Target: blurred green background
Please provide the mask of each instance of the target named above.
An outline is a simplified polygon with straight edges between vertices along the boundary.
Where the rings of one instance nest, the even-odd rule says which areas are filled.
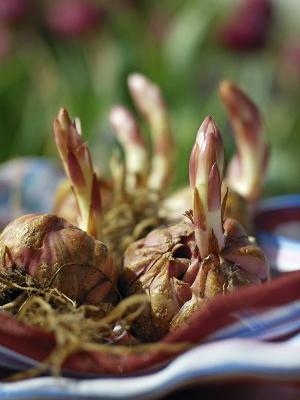
[[[218,97],[218,83],[228,77],[242,86],[262,110],[271,149],[271,160],[265,192],[266,195],[300,191],[300,115],[299,110],[300,90],[300,0],[165,0],[158,1],[110,0],[97,1],[87,0],[1,0],[0,5],[0,162],[16,156],[37,154],[56,158],[52,130],[52,122],[61,106],[68,108],[72,116],[81,117],[84,135],[89,141],[96,162],[105,170],[114,140],[107,119],[109,110],[114,103],[123,103],[132,108],[126,85],[126,76],[133,71],[142,72],[161,86],[169,106],[173,128],[178,148],[176,186],[187,182],[187,162],[196,130],[207,114],[214,116],[224,136],[229,156],[233,150],[233,142],[225,112]]]

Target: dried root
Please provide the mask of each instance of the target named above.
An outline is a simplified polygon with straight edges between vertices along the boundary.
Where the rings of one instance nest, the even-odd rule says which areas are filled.
[[[131,325],[143,312],[149,298],[145,295],[134,295],[122,300],[115,308],[110,304],[103,304],[99,307],[91,305],[82,305],[78,307],[75,302],[56,289],[48,288],[40,288],[32,286],[26,286],[26,283],[32,283],[32,278],[22,276],[15,271],[13,281],[10,277],[0,276],[1,294],[8,299],[8,292],[12,301],[2,304],[1,309],[6,311],[13,315],[18,321],[39,327],[54,334],[56,343],[54,348],[45,360],[38,366],[23,372],[17,373],[6,379],[10,382],[40,375],[49,371],[56,376],[60,375],[62,366],[68,357],[75,352],[82,351],[103,352],[119,356],[127,354],[149,352],[161,352],[174,353],[185,349],[191,345],[184,343],[177,344],[157,343],[143,344],[130,334]]]

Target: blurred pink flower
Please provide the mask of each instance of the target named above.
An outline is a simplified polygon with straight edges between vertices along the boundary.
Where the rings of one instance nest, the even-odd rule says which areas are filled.
[[[242,51],[256,50],[264,47],[265,46],[272,19],[272,5],[270,0],[243,0],[239,7],[227,24],[221,28],[220,36],[220,40],[223,45],[233,50]]]
[[[13,22],[24,16],[27,10],[28,6],[28,0],[0,0],[0,20],[6,22]]]
[[[61,0],[59,1],[54,1],[48,9],[46,17],[46,21],[49,29],[54,33],[67,38],[77,37],[77,36],[88,32],[96,28],[99,23],[102,14],[100,10],[96,5],[84,0]]]

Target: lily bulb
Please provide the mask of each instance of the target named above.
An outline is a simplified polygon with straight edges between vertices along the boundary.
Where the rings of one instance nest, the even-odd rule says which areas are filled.
[[[0,272],[7,273],[16,271],[19,273],[32,276],[41,289],[56,288],[73,300],[80,304],[86,304],[115,303],[118,298],[116,289],[117,279],[116,270],[112,264],[109,252],[106,246],[80,229],[70,224],[65,220],[54,215],[42,214],[30,214],[18,218],[11,222],[3,231],[0,236]]]
[[[244,228],[235,219],[224,219],[224,211],[226,206],[227,192],[222,196],[221,191],[223,176],[224,150],[221,135],[212,117],[207,117],[200,127],[192,150],[189,167],[189,172],[193,210],[187,210],[185,219],[176,224],[155,229],[144,238],[130,245],[125,254],[123,275],[121,279],[124,294],[148,293],[150,302],[149,307],[134,325],[135,332],[146,340],[155,340],[184,323],[211,298],[250,284],[261,284],[268,279],[269,269],[267,260],[252,238],[249,238]]]

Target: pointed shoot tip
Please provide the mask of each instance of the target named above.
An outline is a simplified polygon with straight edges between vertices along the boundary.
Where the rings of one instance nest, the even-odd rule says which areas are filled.
[[[72,122],[70,117],[69,114],[65,108],[61,108],[59,111],[58,116],[57,118],[63,129],[68,129]]]

